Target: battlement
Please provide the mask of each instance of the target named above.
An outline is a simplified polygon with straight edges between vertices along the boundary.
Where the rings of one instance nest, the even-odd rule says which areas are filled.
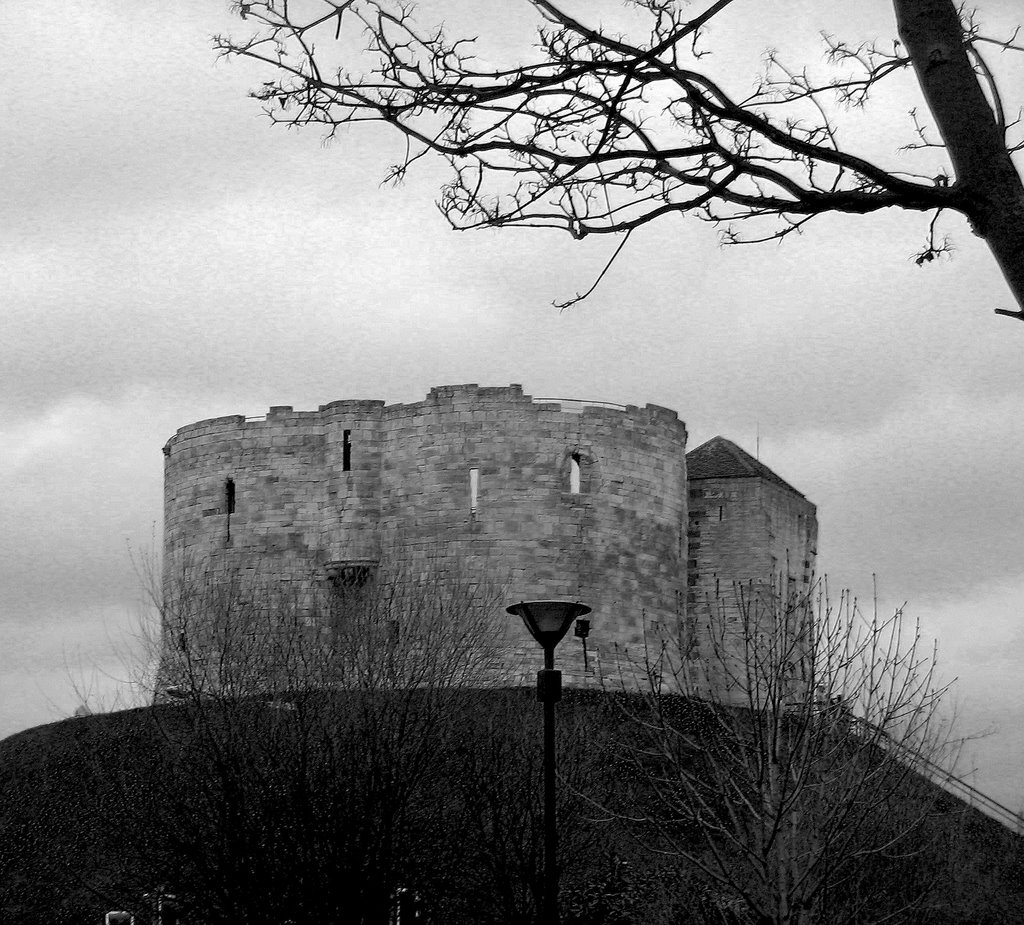
[[[349,414],[368,415],[380,413],[383,417],[412,415],[449,407],[457,411],[524,410],[531,409],[558,414],[585,414],[592,415],[621,414],[664,423],[679,423],[678,414],[674,410],[652,404],[643,406],[619,404],[605,401],[573,398],[536,398],[523,392],[522,385],[514,384],[504,387],[483,387],[473,383],[433,387],[422,402],[386,404],[383,400],[343,399],[321,404],[316,411],[297,411],[291,405],[271,406],[264,415],[227,415],[202,420],[179,428],[164,447],[171,447],[182,439],[221,433],[231,429],[273,422],[298,426],[330,421]]]

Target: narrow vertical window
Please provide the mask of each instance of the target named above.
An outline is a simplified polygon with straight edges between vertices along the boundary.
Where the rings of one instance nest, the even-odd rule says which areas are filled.
[[[235,484],[232,478],[228,478],[225,482],[225,494],[224,498],[225,502],[224,509],[226,513],[226,522],[225,545],[231,545],[231,516],[235,511]]]
[[[724,507],[723,506],[719,506],[718,511],[718,520],[721,521],[723,520],[724,511]]]
[[[343,431],[343,454],[342,465],[343,471],[351,471],[351,430],[347,429]]]
[[[470,510],[471,514],[476,515],[478,508],[479,478],[479,469],[475,467],[469,469],[470,503]]]
[[[581,473],[580,464],[581,458],[579,453],[571,453],[570,466],[569,489],[571,494],[579,494],[581,485]]]

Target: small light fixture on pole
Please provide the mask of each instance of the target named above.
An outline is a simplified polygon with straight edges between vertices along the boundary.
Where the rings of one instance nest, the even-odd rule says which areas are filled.
[[[555,704],[561,697],[561,672],[554,669],[554,650],[566,633],[574,620],[591,612],[591,608],[578,602],[556,601],[529,601],[506,607],[507,613],[521,617],[534,639],[542,646],[544,653],[544,668],[537,674],[537,694],[544,707],[544,892],[540,921],[544,925],[558,925],[558,890],[557,833],[555,803],[555,773],[556,765],[554,723]]]

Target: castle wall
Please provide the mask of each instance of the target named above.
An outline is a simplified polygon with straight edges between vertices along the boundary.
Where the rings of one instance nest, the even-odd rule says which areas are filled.
[[[696,602],[702,597],[719,595],[733,584],[764,580],[768,575],[783,574],[801,582],[809,578],[816,549],[817,532],[814,505],[795,492],[760,478],[710,478],[691,481],[689,489],[689,548],[690,600]]]
[[[305,413],[278,406],[258,420],[234,416],[202,421],[179,430],[165,445],[165,589],[190,565],[216,583],[218,575],[243,573],[272,585],[355,587],[376,570],[389,570],[412,582],[443,580],[450,587],[473,587],[495,600],[487,672],[494,683],[523,683],[532,679],[538,656],[536,645],[503,607],[519,600],[557,598],[583,601],[593,608],[591,635],[585,644],[569,636],[557,656],[568,684],[592,684],[636,670],[647,643],[681,640],[691,655],[682,665],[690,690],[721,691],[744,664],[741,597],[775,574],[785,595],[809,589],[818,542],[814,505],[734,444],[717,437],[692,453],[693,477],[687,482],[686,429],[672,410],[533,400],[518,387],[490,388],[467,385],[434,388],[422,403],[387,405],[380,401],[342,400]],[[313,636],[332,631],[330,611],[313,609],[300,625]],[[715,664],[715,640],[725,642],[725,663]]]
[[[320,546],[321,514],[325,499],[323,426],[317,413],[292,414],[290,408],[272,409],[264,421],[247,421],[239,415],[203,421],[181,430],[165,447],[165,510],[164,533],[165,561],[169,566],[194,561],[217,569],[236,564],[249,569],[272,569],[279,578],[297,578],[306,573]]]
[[[558,653],[568,683],[597,682],[603,667],[614,672],[624,647],[638,655],[648,630],[674,629],[682,614],[686,521],[685,427],[674,412],[655,406],[617,408],[536,403],[517,386],[489,389],[472,385],[434,388],[424,402],[386,406],[381,402],[339,401],[309,413],[275,407],[264,420],[223,417],[181,428],[166,446],[165,564],[191,560],[208,570],[256,568],[263,579],[307,579],[385,561],[410,573],[427,569],[501,588],[507,604],[523,599],[564,598],[586,601],[594,609],[586,671],[580,641],[568,639]],[[536,645],[503,609],[494,615],[496,635],[505,640],[510,681],[523,675],[522,662],[535,668]]]
[[[806,593],[810,588],[816,557],[817,527],[815,506],[794,490],[761,477],[693,479],[689,484],[689,513],[687,573],[687,632],[694,648],[694,672],[704,671],[700,684],[716,683],[706,675],[715,637],[732,652],[726,673],[742,674],[744,638],[741,607],[770,579],[784,595]]]
[[[381,553],[380,523],[382,495],[382,469],[385,404],[381,401],[350,401],[333,402],[319,409],[324,429],[325,452],[320,475],[326,485],[326,497],[322,514],[319,552],[327,563],[357,563],[378,561]]]

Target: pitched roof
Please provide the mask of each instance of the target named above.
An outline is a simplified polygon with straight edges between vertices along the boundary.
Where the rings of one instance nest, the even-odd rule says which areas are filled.
[[[720,436],[717,436],[686,454],[687,471],[689,480],[717,478],[760,478],[785,488],[804,498],[804,496],[775,473],[736,444]]]

